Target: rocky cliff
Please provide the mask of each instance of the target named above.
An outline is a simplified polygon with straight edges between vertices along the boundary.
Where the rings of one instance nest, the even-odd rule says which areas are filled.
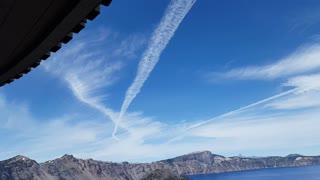
[[[178,175],[185,175],[211,173],[216,173],[267,168],[290,167],[316,165],[320,165],[320,156],[304,156],[296,154],[283,157],[274,156],[272,157],[257,158],[237,157],[226,157],[214,154],[208,151],[203,151],[189,154],[170,159],[149,163],[117,163],[98,161],[90,159],[85,160],[76,158],[71,155],[64,155],[63,157],[43,163],[38,163],[35,161],[23,156],[17,156],[8,160],[0,161],[0,178],[3,180],[20,179],[31,180],[35,179],[52,180],[85,180],[90,179],[103,180],[137,180],[145,177],[152,172],[159,173],[155,170],[169,170]]]

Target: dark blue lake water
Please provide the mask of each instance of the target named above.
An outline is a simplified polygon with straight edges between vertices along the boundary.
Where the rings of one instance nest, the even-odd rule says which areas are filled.
[[[256,170],[252,170],[237,172],[224,173],[218,174],[214,174],[200,175],[188,176],[193,180],[320,180],[320,166],[311,166],[307,167],[287,168],[268,169]]]

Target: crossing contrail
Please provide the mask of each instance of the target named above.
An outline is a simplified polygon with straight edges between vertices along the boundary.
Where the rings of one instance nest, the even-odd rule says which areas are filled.
[[[193,129],[197,128],[218,119],[227,117],[243,111],[256,106],[260,105],[264,103],[281,97],[289,94],[294,93],[299,91],[299,88],[295,88],[290,90],[289,90],[264,99],[251,104],[229,112],[223,114],[207,120],[194,124],[187,128],[185,130],[183,134],[172,139],[168,141],[169,143],[174,142],[178,140],[183,137],[186,133]]]
[[[141,59],[139,63],[137,74],[133,82],[126,92],[125,98],[123,102],[119,116],[115,124],[115,127],[112,136],[115,137],[119,124],[123,116],[126,112],[131,103],[140,91],[144,83],[147,79],[157,63],[163,50],[165,49],[170,40],[173,36],[179,25],[184,18],[192,7],[196,0],[171,0],[171,1],[164,14],[158,26],[154,31],[148,44],[147,48],[143,54]]]
[[[210,119],[193,125],[186,129],[186,131],[188,131],[195,128],[203,125],[213,121],[219,118],[222,118],[242,111],[259,105],[272,100],[286,95],[289,94],[299,91],[297,90],[299,89],[295,88],[281,93],[270,97],[259,101],[251,104],[229,112],[218,116]]]

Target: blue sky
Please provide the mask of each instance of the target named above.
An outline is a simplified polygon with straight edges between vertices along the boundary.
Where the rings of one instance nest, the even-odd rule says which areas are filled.
[[[27,75],[11,84],[0,88],[0,132],[1,136],[0,159],[4,159],[21,154],[40,161],[49,160],[69,153],[81,158],[93,158],[101,160],[140,162],[152,161],[176,156],[194,151],[209,150],[215,153],[229,156],[241,154],[250,156],[283,155],[298,153],[309,155],[320,155],[320,120],[320,10],[320,3],[315,0],[302,1],[296,0],[278,1],[274,0],[262,2],[246,1],[179,0],[175,1],[115,0],[110,7],[103,7],[100,15],[93,22],[88,22],[86,28],[80,33],[74,36],[73,40]],[[115,125],[120,126],[115,132]]]

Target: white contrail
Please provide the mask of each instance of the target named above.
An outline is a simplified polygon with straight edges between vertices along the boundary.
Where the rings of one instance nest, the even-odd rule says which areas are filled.
[[[137,74],[133,82],[127,91],[124,101],[122,105],[120,113],[113,132],[113,137],[117,131],[120,122],[123,116],[126,112],[129,106],[133,100],[140,91],[144,83],[157,63],[159,59],[162,52],[165,48],[173,36],[179,25],[188,12],[196,1],[197,0],[171,0],[171,1],[162,18],[158,26],[153,33],[147,48],[142,57],[139,63],[138,70]]]
[[[191,130],[198,127],[202,126],[211,122],[218,119],[223,118],[228,116],[233,115],[244,110],[257,106],[269,101],[273,100],[280,97],[299,91],[299,88],[295,88],[290,90],[289,90],[276,95],[270,97],[256,102],[246,106],[240,108],[226,113],[215,117],[202,122],[198,123],[192,125],[186,129],[183,135],[181,135],[170,140],[169,139],[169,143],[173,142],[177,140],[178,140],[183,137],[185,133],[186,133]]]
[[[197,127],[201,126],[219,118],[225,117],[242,111],[264,103],[268,101],[270,101],[277,98],[281,97],[294,92],[298,91],[298,89],[296,88],[281,93],[265,99],[259,101],[251,104],[229,112],[218,116],[210,119],[193,125],[186,129],[187,131]]]

